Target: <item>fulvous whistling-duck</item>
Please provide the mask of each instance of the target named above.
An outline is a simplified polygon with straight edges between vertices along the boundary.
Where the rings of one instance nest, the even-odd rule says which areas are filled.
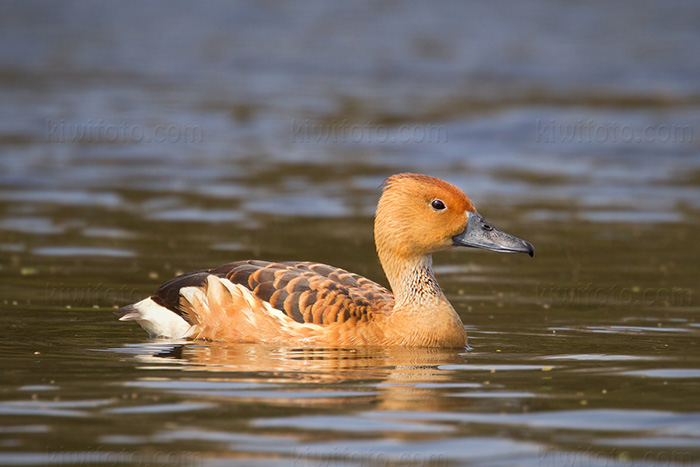
[[[231,342],[302,346],[348,347],[372,345],[389,346],[464,347],[468,339],[462,321],[442,292],[432,272],[432,253],[456,246],[471,247],[503,252],[535,253],[532,244],[499,230],[477,213],[470,199],[457,187],[440,179],[424,175],[404,173],[389,177],[385,180],[375,216],[374,233],[378,255],[392,291],[368,279],[341,269],[313,262],[295,262],[237,261],[216,268],[184,274],[164,284],[150,297],[116,311],[121,320],[136,320],[151,336],[219,340]]]

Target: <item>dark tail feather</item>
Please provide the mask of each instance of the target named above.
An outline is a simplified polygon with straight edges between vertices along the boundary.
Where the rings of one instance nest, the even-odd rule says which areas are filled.
[[[138,309],[132,304],[118,309],[113,312],[118,316],[121,321],[133,320],[137,318],[140,313]]]

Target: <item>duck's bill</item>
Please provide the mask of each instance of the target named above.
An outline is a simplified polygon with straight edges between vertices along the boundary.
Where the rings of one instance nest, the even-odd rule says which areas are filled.
[[[468,222],[466,227],[463,232],[453,237],[453,244],[456,246],[470,247],[508,253],[527,253],[530,257],[534,256],[534,247],[531,243],[504,232],[496,228],[479,214],[470,212],[468,215]]]

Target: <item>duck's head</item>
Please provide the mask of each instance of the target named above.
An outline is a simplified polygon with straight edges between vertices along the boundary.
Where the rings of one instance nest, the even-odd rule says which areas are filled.
[[[375,240],[380,253],[406,258],[423,256],[455,246],[472,247],[501,252],[534,254],[533,244],[499,230],[477,213],[471,201],[459,188],[438,178],[417,174],[404,173],[391,176],[383,183],[383,192],[378,204],[375,221]]]

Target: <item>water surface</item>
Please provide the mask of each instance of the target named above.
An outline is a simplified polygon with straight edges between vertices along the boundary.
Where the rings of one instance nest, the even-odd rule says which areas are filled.
[[[700,40],[697,5],[690,2],[579,5],[538,1],[481,5],[458,2],[428,11],[422,4],[323,3],[292,6],[284,3],[95,5],[80,2],[4,4],[0,21],[0,187],[0,463],[31,465],[230,465],[641,465],[700,463],[700,311],[698,281],[700,218],[700,59],[687,48]],[[301,349],[148,339],[138,325],[117,322],[112,309],[138,300],[175,275],[240,259],[311,260],[336,265],[387,284],[373,250],[372,217],[383,178],[401,171],[426,172],[462,186],[486,219],[537,246],[535,258],[467,250],[435,254],[437,279],[467,326],[470,350],[384,349]]]

